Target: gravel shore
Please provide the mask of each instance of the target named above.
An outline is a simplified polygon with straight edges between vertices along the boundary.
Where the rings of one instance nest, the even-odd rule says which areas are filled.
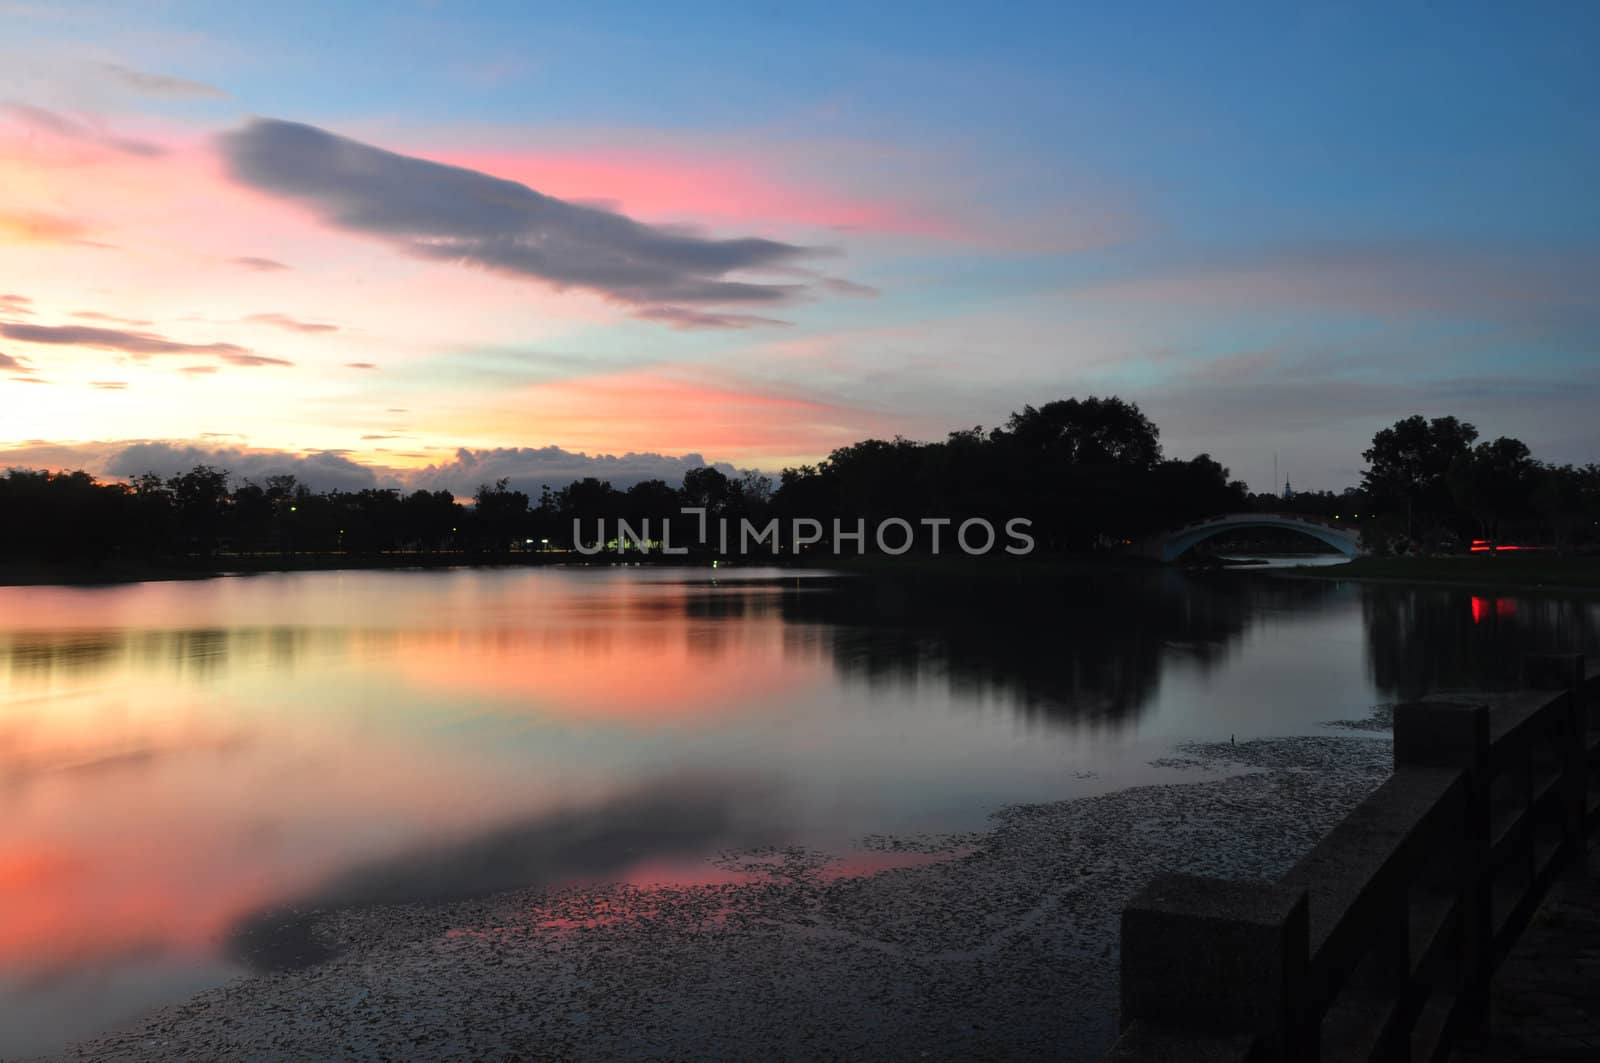
[[[1115,1036],[1118,912],[1127,898],[1159,870],[1178,870],[1229,877],[1267,877],[1285,869],[1390,772],[1390,743],[1367,737],[1331,736],[1183,747],[1165,763],[1194,771],[1193,782],[1141,787],[1098,797],[1002,809],[988,831],[961,836],[866,839],[864,848],[920,856],[917,864],[862,877],[840,877],[823,854],[797,850],[724,854],[716,863],[734,882],[680,887],[605,886],[501,893],[482,901],[329,910],[311,926],[333,958],[301,970],[243,978],[156,1013],[132,1028],[75,1045],[56,1058],[106,1060],[347,1060],[997,1058],[1097,1059]]]

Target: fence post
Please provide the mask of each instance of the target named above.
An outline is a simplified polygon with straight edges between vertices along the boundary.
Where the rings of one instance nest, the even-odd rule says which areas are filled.
[[[1426,700],[1397,704],[1393,715],[1394,765],[1397,772],[1408,766],[1460,768],[1465,774],[1467,802],[1460,857],[1461,888],[1460,1012],[1477,1031],[1488,1033],[1489,992],[1494,960],[1494,933],[1490,858],[1491,831],[1489,754],[1490,750],[1489,710],[1486,704]]]
[[[1309,943],[1306,892],[1266,882],[1221,880],[1189,875],[1163,874],[1152,881],[1130,901],[1122,913],[1121,1022],[1124,1030],[1136,1021],[1215,1034],[1246,1034],[1256,1037],[1262,1060],[1315,1061],[1318,1049],[1318,1030],[1304,1015]]]
[[[1587,801],[1586,754],[1587,711],[1584,703],[1585,659],[1583,654],[1525,654],[1522,663],[1522,678],[1525,685],[1538,690],[1562,690],[1567,692],[1562,718],[1560,743],[1565,813],[1563,823],[1563,865],[1581,864],[1585,855],[1585,818]]]

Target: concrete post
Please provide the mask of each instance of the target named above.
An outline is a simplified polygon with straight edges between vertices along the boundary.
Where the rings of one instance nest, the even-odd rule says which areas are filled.
[[[1522,681],[1529,687],[1540,690],[1561,690],[1566,692],[1561,728],[1561,766],[1564,796],[1563,847],[1563,863],[1569,866],[1582,864],[1586,853],[1585,818],[1587,801],[1586,754],[1587,711],[1584,703],[1585,659],[1582,654],[1527,654],[1522,661]]]
[[[1315,1061],[1320,1038],[1303,1014],[1309,959],[1306,892],[1265,882],[1220,880],[1168,873],[1153,880],[1125,907],[1122,917],[1122,1028],[1138,1021],[1220,1035],[1245,1034],[1257,1037],[1262,1060]]]
[[[1410,766],[1451,767],[1463,770],[1467,788],[1467,804],[1460,855],[1462,939],[1459,952],[1463,1014],[1477,1018],[1477,1029],[1487,1034],[1490,980],[1494,964],[1492,890],[1489,858],[1491,837],[1489,749],[1490,745],[1488,705],[1439,701],[1419,701],[1396,705],[1393,720],[1395,770]]]

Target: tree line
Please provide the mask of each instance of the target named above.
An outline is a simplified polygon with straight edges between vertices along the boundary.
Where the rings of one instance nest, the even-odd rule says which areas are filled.
[[[241,556],[459,554],[486,558],[596,544],[623,520],[650,539],[715,552],[716,535],[699,542],[703,526],[808,519],[827,524],[900,518],[913,526],[920,549],[931,546],[925,521],[1027,520],[1040,550],[1063,553],[1115,548],[1162,529],[1223,512],[1266,509],[1358,520],[1384,548],[1448,547],[1466,539],[1538,534],[1561,545],[1592,541],[1600,511],[1600,468],[1542,465],[1515,439],[1476,443],[1477,429],[1454,418],[1408,418],[1375,435],[1361,487],[1341,492],[1253,495],[1206,453],[1184,460],[1165,458],[1158,428],[1131,401],[1094,396],[1023,407],[995,429],[969,428],[932,442],[870,439],[837,449],[820,463],[784,469],[776,482],[755,472],[730,477],[714,467],[691,468],[678,486],[651,479],[624,489],[591,477],[528,495],[505,480],[481,485],[467,503],[444,491],[315,491],[287,474],[233,483],[227,470],[202,465],[166,479],[149,472],[128,482],[102,482],[85,472],[10,469],[0,483],[0,557],[67,563]]]
[[[536,498],[504,481],[480,485],[469,502],[444,491],[315,491],[287,474],[233,483],[227,470],[203,465],[165,479],[151,472],[124,482],[102,482],[83,471],[10,470],[0,481],[0,556],[63,562],[245,555],[459,553],[488,557],[575,546],[575,534],[591,547],[600,527],[650,528],[649,538],[697,548],[702,518],[681,511],[701,510],[708,525],[808,518],[825,524],[900,517],[921,529],[922,518],[1029,519],[1042,549],[1069,551],[1111,546],[1161,527],[1245,504],[1247,492],[1222,466],[1203,454],[1186,461],[1164,459],[1157,427],[1132,403],[1110,396],[1027,405],[994,430],[966,429],[934,442],[871,439],[838,449],[816,464],[784,469],[777,481],[755,472],[730,477],[712,466],[690,469],[678,485],[650,479],[622,490],[596,477],[542,487]],[[714,534],[704,548],[716,550]]]
[[[1451,415],[1429,419],[1416,414],[1377,432],[1363,456],[1369,465],[1362,475],[1362,489],[1376,513],[1362,531],[1368,546],[1377,551],[1408,550],[1432,552],[1458,550],[1474,540],[1491,546],[1515,540],[1566,548],[1600,543],[1600,464],[1554,464],[1538,461],[1524,442],[1507,435],[1480,442],[1478,428]]]

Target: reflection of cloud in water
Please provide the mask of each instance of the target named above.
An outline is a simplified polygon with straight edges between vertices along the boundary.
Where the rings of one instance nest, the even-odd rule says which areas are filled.
[[[772,829],[761,822],[770,796],[764,787],[749,783],[734,784],[698,778],[665,780],[588,807],[556,810],[455,841],[433,844],[343,871],[307,894],[245,918],[230,932],[228,950],[255,969],[290,969],[326,959],[336,951],[312,931],[316,913],[323,909],[416,903],[439,903],[483,897],[510,889],[549,886],[597,878],[625,878],[627,870],[644,862],[707,855],[719,848],[772,843]]]
[[[0,789],[15,789],[51,775],[86,775],[127,770],[134,771],[148,768],[159,760],[198,754],[226,754],[241,750],[253,740],[242,732],[190,735],[171,740],[137,734],[125,737],[76,734],[61,737],[57,745],[32,742],[22,728],[0,728]]]
[[[1155,694],[1165,658],[1177,653],[1202,668],[1214,667],[1257,615],[1283,608],[1302,612],[1333,596],[1330,584],[1248,578],[1241,574],[1083,570],[989,573],[986,578],[925,580],[888,574],[868,579],[771,579],[714,587],[657,582],[627,586],[589,585],[582,594],[563,586],[536,610],[496,608],[493,596],[480,615],[430,610],[416,627],[376,625],[370,612],[359,612],[348,626],[242,626],[97,632],[46,630],[0,635],[0,661],[22,685],[48,683],[52,675],[84,675],[122,667],[125,673],[174,676],[197,684],[244,671],[282,677],[311,660],[348,663],[430,695],[477,697],[557,717],[654,723],[738,714],[825,679],[827,670],[876,686],[943,682],[958,697],[1002,700],[1027,718],[1100,727],[1126,727]]]

